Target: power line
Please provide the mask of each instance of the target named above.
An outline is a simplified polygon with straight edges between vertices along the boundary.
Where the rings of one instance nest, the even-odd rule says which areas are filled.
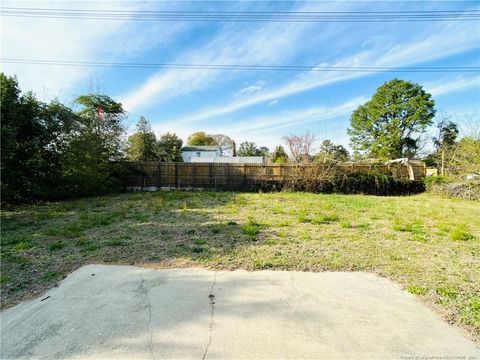
[[[34,65],[63,66],[86,67],[107,67],[130,68],[149,68],[172,69],[197,70],[214,70],[247,71],[287,71],[300,72],[304,71],[327,72],[335,71],[354,72],[434,72],[438,73],[445,72],[480,72],[480,66],[474,66],[470,67],[464,66],[422,67],[380,67],[358,66],[314,66],[292,65],[266,65],[244,64],[192,64],[170,63],[137,63],[115,62],[74,61],[60,60],[21,59],[19,58],[1,58],[1,62],[8,63]]]
[[[309,12],[303,11],[202,11],[177,11],[101,10],[81,9],[77,10],[65,9],[29,8],[1,7],[1,16],[24,17],[53,18],[69,19],[128,20],[155,21],[239,21],[292,22],[383,22],[398,21],[402,22],[421,21],[465,21],[480,20],[480,10],[427,10],[405,11],[313,11]]]
[[[186,10],[130,10],[108,9],[71,9],[49,8],[0,7],[0,10],[23,10],[40,11],[44,10],[62,12],[62,11],[83,12],[96,12],[119,13],[205,13],[212,14],[210,13],[231,14],[270,14],[274,13],[285,14],[326,14],[324,13],[333,14],[348,14],[352,13],[356,14],[360,13],[361,14],[367,13],[368,14],[392,14],[401,13],[405,14],[416,13],[454,13],[475,12],[479,12],[480,9],[456,10],[409,10],[387,11],[369,11],[363,10],[343,11],[271,11],[273,10],[265,11],[216,11]]]

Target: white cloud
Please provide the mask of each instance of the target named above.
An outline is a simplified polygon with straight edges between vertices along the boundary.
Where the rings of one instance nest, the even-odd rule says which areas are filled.
[[[173,39],[173,34],[181,30],[183,26],[175,24],[151,24],[145,29],[139,30],[139,22],[124,20],[106,21],[90,19],[33,18],[19,17],[2,17],[1,26],[2,38],[1,57],[28,59],[91,61],[114,61],[118,58],[130,57],[140,51]],[[97,68],[49,65],[32,65],[4,63],[1,70],[10,75],[17,75],[22,89],[35,91],[40,97],[49,98],[59,96],[74,89],[79,92],[79,84],[87,85],[87,80],[96,77],[101,79],[102,69]],[[151,5],[135,2],[68,2],[64,1],[20,2],[4,1],[3,6],[47,8],[133,10],[143,9]]]
[[[262,81],[264,80],[255,82],[255,84],[247,86],[243,88],[236,93],[236,96],[242,96],[240,95],[255,93],[261,91],[266,83],[266,81]]]
[[[209,133],[222,133],[233,137],[239,143],[243,141],[250,141],[255,140],[258,144],[272,147],[281,143],[281,138],[289,132],[293,128],[300,125],[311,124],[318,124],[327,120],[350,116],[353,110],[366,101],[365,97],[358,97],[341,104],[333,106],[320,106],[304,109],[291,110],[272,113],[267,115],[254,117],[247,120],[239,120],[229,124],[221,125],[217,123],[202,124],[202,131]],[[185,139],[196,130],[188,124],[177,124],[174,128],[177,135]],[[153,126],[157,134],[161,134],[173,130],[170,123],[162,123]]]
[[[438,96],[453,92],[460,91],[472,88],[476,88],[477,92],[480,87],[480,76],[474,76],[476,77],[468,78],[462,77],[454,79],[453,81],[447,81],[428,83],[424,85],[426,91],[430,93],[434,96]]]
[[[431,31],[421,34],[407,43],[394,46],[388,50],[378,47],[362,51],[329,65],[340,66],[402,67],[409,66],[427,61],[445,57],[477,47],[478,36],[465,24],[452,24],[446,26],[435,28],[435,31]],[[195,113],[187,115],[173,121],[176,125],[180,122],[192,123],[230,113],[260,103],[277,99],[338,82],[366,76],[369,73],[353,72],[324,72],[310,71],[294,78],[290,82],[267,91],[256,93],[249,97],[240,99],[208,109],[203,109]],[[317,66],[327,65],[322,63]]]
[[[259,64],[266,63],[270,65],[281,64],[296,56],[301,49],[309,45],[304,41],[306,36],[315,25],[311,23],[269,23],[257,24],[235,23],[222,26],[219,32],[206,45],[189,50],[179,55],[173,62],[191,64]],[[243,75],[244,71],[194,70],[184,70],[171,69],[169,70],[162,70],[153,75],[142,84],[131,91],[122,95],[121,100],[127,110],[132,112],[175,97],[210,87],[220,81],[225,81]],[[255,93],[262,93],[263,85],[254,85],[240,95]],[[307,3],[300,6],[297,10],[306,11],[317,8],[318,4]],[[317,35],[317,41],[330,35],[326,32]]]
[[[366,101],[366,97],[358,97],[336,106],[331,107],[323,106],[297,110],[290,110],[278,113],[274,113],[266,116],[258,117],[244,121],[236,122],[224,130],[230,129],[233,127],[237,129],[235,132],[255,133],[263,131],[271,131],[271,129],[282,129],[322,120],[329,119],[345,115],[350,115],[358,106]]]
[[[273,100],[272,100],[267,103],[267,107],[271,107],[277,104],[278,102],[279,104],[279,100],[277,99]]]

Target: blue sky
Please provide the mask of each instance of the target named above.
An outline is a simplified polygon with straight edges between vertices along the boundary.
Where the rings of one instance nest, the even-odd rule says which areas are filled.
[[[8,74],[16,74],[23,89],[32,89],[42,100],[57,97],[69,104],[76,95],[89,91],[101,91],[122,102],[129,113],[126,125],[131,132],[140,114],[149,119],[158,135],[168,131],[175,132],[185,140],[189,133],[200,130],[210,133],[224,133],[239,142],[249,140],[272,148],[281,142],[282,135],[312,130],[320,140],[327,138],[348,146],[347,130],[352,111],[370,98],[378,86],[394,77],[418,82],[434,96],[437,109],[450,114],[461,123],[466,118],[480,124],[480,73],[375,73],[242,71],[163,69],[88,68],[13,64],[2,64],[2,70]],[[2,21],[2,57],[58,60],[163,63],[361,66],[405,67],[412,66],[480,66],[480,25],[478,21],[438,22],[328,23],[222,22],[154,22],[150,21],[22,18],[4,17]],[[391,11],[480,9],[479,2],[445,1],[343,1],[287,2],[282,1],[148,2],[97,2],[4,1],[2,6],[81,9],[258,11]]]

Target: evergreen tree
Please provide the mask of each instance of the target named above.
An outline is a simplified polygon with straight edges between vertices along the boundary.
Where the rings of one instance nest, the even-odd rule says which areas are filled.
[[[288,160],[288,156],[283,146],[280,145],[276,147],[272,153],[270,158],[273,163],[281,164],[285,164]]]
[[[157,140],[155,135],[148,120],[141,116],[137,124],[136,125],[137,131],[133,134],[128,137],[127,144],[127,155],[130,161],[155,161],[159,159],[158,149],[157,144]]]
[[[160,161],[167,162],[182,162],[183,160],[181,155],[181,151],[183,142],[176,134],[172,133],[166,133],[159,138],[158,145],[158,149],[159,157]]]
[[[351,119],[351,128],[347,130],[351,138],[351,143],[355,152],[363,156],[379,158],[389,158],[412,157],[416,155],[420,148],[420,137],[431,123],[435,113],[434,102],[430,94],[426,93],[420,85],[405,80],[393,79],[379,87],[371,100],[357,108],[353,113]]]

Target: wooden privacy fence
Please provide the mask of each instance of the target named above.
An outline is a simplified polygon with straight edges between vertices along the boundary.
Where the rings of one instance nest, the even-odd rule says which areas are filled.
[[[369,173],[373,172],[389,174],[399,179],[421,180],[426,175],[426,167],[424,162],[415,161],[404,164],[382,164],[346,163],[333,166],[326,164],[305,165],[251,164],[192,163],[135,162],[128,163],[127,186],[131,188],[207,188],[224,189],[235,188],[239,189],[246,188],[251,188],[261,181],[289,181],[306,177],[312,178],[328,176],[329,172],[335,173],[335,177],[361,173]]]

